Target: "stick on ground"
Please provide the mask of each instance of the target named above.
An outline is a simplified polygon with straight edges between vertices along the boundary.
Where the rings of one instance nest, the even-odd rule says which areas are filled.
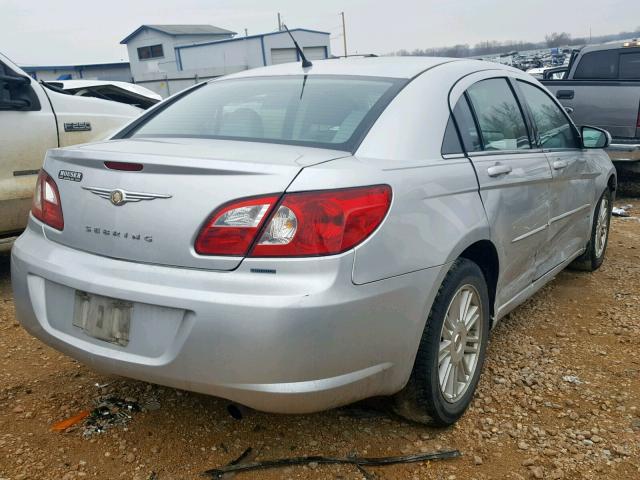
[[[459,457],[461,454],[459,450],[448,450],[435,452],[415,454],[402,456],[371,458],[372,457],[336,457],[314,456],[307,456],[268,460],[257,462],[231,464],[223,467],[208,470],[203,474],[215,478],[219,478],[226,473],[278,468],[297,465],[302,465],[314,462],[320,464],[346,464],[355,465],[360,467],[367,466],[380,466],[404,463],[414,463],[426,461],[447,459]]]

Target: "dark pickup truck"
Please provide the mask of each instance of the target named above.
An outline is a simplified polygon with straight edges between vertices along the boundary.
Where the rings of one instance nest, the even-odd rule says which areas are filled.
[[[640,39],[626,42],[619,42],[595,46],[588,46],[573,54],[569,64],[565,69],[562,79],[550,80],[541,81],[566,108],[576,124],[596,126],[608,130],[614,139],[607,151],[617,167],[640,173]],[[552,72],[556,78],[561,68],[555,68]]]

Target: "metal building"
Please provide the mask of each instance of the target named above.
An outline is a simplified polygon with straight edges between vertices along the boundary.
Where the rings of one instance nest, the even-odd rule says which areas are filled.
[[[58,65],[36,66],[21,66],[22,69],[34,78],[38,80],[66,80],[77,79],[118,81],[131,82],[133,78],[131,72],[128,62],[119,62],[115,63],[90,64],[78,65]]]
[[[142,25],[120,42],[127,45],[134,82],[141,84],[165,97],[201,81],[239,71],[273,64],[297,61],[297,55],[290,38],[286,32],[281,31],[238,37],[235,32],[209,25]],[[312,60],[330,57],[330,34],[326,32],[297,28],[290,30],[308,58]]]

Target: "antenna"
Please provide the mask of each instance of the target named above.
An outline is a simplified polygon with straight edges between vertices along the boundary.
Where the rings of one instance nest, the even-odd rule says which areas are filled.
[[[307,59],[302,50],[291,33],[286,24],[282,24],[283,27],[287,32],[292,40],[299,55],[302,60],[302,67],[305,68],[311,67],[313,65],[312,62]]]

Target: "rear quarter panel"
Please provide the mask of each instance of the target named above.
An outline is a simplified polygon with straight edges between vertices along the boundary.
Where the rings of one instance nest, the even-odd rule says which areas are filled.
[[[464,157],[444,159],[441,153],[442,140],[450,112],[448,102],[449,89],[457,79],[475,69],[492,68],[490,64],[466,61],[451,61],[442,65],[426,70],[411,81],[388,106],[372,127],[353,157],[346,158],[304,169],[290,186],[288,190],[305,190],[379,184],[387,184],[392,187],[393,197],[389,213],[379,229],[356,249],[353,276],[354,283],[363,284],[419,270],[446,264],[456,259],[464,249],[476,241],[491,238],[486,216],[479,196],[477,180],[472,164]]]
[[[300,191],[329,188],[342,188],[363,185],[387,184],[392,187],[393,195],[391,207],[381,226],[363,243],[357,247],[352,278],[354,283],[363,284],[419,270],[442,265],[452,261],[468,246],[476,241],[491,238],[484,210],[478,194],[477,181],[472,167],[466,159],[443,160],[431,163],[415,164],[378,159],[351,157],[330,162],[303,170],[287,191]]]

